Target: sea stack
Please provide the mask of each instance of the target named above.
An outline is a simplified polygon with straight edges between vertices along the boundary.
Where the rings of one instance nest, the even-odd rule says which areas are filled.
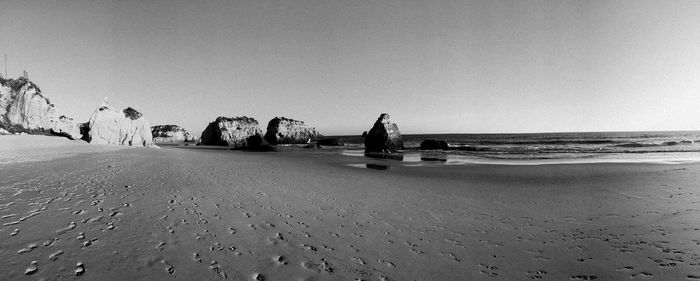
[[[317,137],[318,133],[315,128],[307,126],[303,121],[295,120],[282,117],[276,117],[268,122],[267,131],[265,135],[265,140],[273,145],[278,144],[306,144],[312,139]]]
[[[142,114],[136,110],[130,107],[123,110],[119,110],[109,105],[106,99],[102,104],[92,115],[87,125],[83,130],[88,132],[88,142],[96,144],[112,144],[128,146],[155,146],[152,139],[152,135],[149,122],[143,118]]]
[[[46,96],[44,96],[38,86],[26,77],[21,77],[17,79],[6,79],[0,76],[0,127],[4,132],[13,133],[46,134],[53,134],[65,136],[72,139],[80,139],[81,136],[79,128],[72,118],[57,115],[54,106]]]
[[[261,146],[263,141],[262,131],[257,120],[245,116],[241,117],[231,118],[222,116],[209,124],[202,133],[200,139],[200,144],[207,145],[211,145],[228,146],[234,148],[255,148]]]
[[[183,128],[177,125],[157,125],[151,127],[152,134],[154,143],[165,143],[188,142],[193,142],[197,139],[193,136]]]
[[[365,147],[365,152],[378,152],[393,153],[404,149],[404,146],[400,131],[395,123],[391,122],[389,114],[386,113],[382,113],[369,131],[363,134]]]

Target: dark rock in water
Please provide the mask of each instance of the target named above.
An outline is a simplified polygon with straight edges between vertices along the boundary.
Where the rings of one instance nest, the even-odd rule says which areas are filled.
[[[114,144],[126,146],[143,146],[156,147],[153,142],[152,135],[149,122],[143,118],[141,113],[130,107],[124,110],[119,110],[109,105],[105,98],[102,105],[92,114],[88,126],[89,142],[97,144]]]
[[[317,145],[326,146],[343,146],[345,145],[342,139],[338,138],[323,138],[316,141]]]
[[[276,117],[269,121],[267,127],[267,131],[265,135],[265,140],[271,144],[302,144],[309,143],[311,139],[317,137],[318,133],[315,128],[307,126],[303,121],[294,120],[282,117]]]
[[[200,144],[207,145],[211,145],[228,146],[234,148],[254,148],[264,144],[261,130],[258,122],[253,118],[249,118],[245,116],[235,118],[219,117],[208,125],[202,133],[200,140]]]
[[[381,159],[397,160],[402,161],[404,156],[403,154],[397,153],[376,152],[365,152],[365,157]]]
[[[365,148],[365,152],[382,152],[393,153],[404,149],[404,146],[400,131],[395,123],[392,123],[388,114],[382,113],[374,124],[374,125],[367,133],[363,133]]]
[[[55,107],[50,101],[41,91],[38,86],[31,81],[26,77],[21,77],[17,79],[6,79],[0,76],[0,127],[4,132],[13,133],[23,133],[47,135],[51,134],[65,136],[72,139],[81,139],[80,131],[77,124],[72,119],[65,116],[59,116],[55,111]]]
[[[420,149],[423,150],[439,150],[437,149],[443,150],[447,150],[450,148],[447,142],[443,140],[438,140],[426,139],[428,140],[423,140],[420,145]]]
[[[186,142],[195,142],[197,139],[184,129],[177,125],[158,125],[151,127],[151,131],[153,136],[153,141],[156,143],[163,143]]]
[[[367,169],[382,170],[389,170],[390,168],[390,166],[389,165],[375,164],[371,164],[369,163],[365,165]]]
[[[437,157],[420,157],[421,161],[434,162],[446,162],[447,160],[448,159]]]

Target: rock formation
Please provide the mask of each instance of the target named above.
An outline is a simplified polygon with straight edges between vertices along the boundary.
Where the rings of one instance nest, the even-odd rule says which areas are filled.
[[[219,117],[208,125],[202,133],[200,139],[200,144],[209,145],[214,145],[227,146],[235,148],[257,148],[263,144],[262,130],[260,129],[259,124],[254,118],[249,118],[244,116],[235,118]]]
[[[423,150],[449,150],[450,148],[447,142],[443,140],[438,140],[426,139],[428,140],[423,140],[420,145],[420,149]]]
[[[159,125],[151,127],[151,130],[153,138],[153,142],[158,143],[163,143],[186,142],[192,142],[196,141],[195,137],[194,137],[188,132],[183,128],[176,125]]]
[[[404,146],[400,131],[395,123],[392,123],[388,114],[382,113],[369,131],[363,134],[365,147],[365,152],[378,152],[393,153],[404,149]]]
[[[110,106],[106,100],[92,115],[87,126],[88,135],[88,140],[90,143],[103,144],[112,144],[134,146],[155,146],[152,139],[152,135],[149,122],[143,118],[141,113],[130,107],[123,110],[119,110]]]
[[[22,132],[34,134],[54,134],[66,136],[72,139],[81,139],[81,134],[78,126],[72,119],[65,116],[57,116],[54,106],[50,101],[41,91],[38,86],[27,78],[23,77],[16,79],[5,79],[0,76],[0,128],[10,133],[18,133]]]
[[[269,121],[266,134],[265,135],[265,140],[271,144],[303,144],[307,143],[312,139],[318,136],[318,133],[315,128],[307,126],[303,121],[294,120],[281,117],[276,117]]]

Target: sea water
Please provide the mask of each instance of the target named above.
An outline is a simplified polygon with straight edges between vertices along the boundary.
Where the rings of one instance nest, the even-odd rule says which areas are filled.
[[[508,134],[416,134],[402,135],[405,145],[403,161],[422,163],[432,161],[444,164],[482,163],[489,164],[536,164],[559,163],[616,162],[633,162],[684,163],[700,161],[700,131],[648,131],[646,132],[587,132]],[[339,136],[346,144],[344,155],[363,156],[363,140],[361,136]],[[425,139],[444,140],[450,145],[450,150],[420,150],[420,143]]]

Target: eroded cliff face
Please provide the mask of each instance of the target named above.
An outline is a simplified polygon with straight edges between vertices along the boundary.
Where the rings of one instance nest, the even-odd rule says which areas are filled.
[[[129,146],[155,146],[152,139],[151,127],[148,121],[143,117],[141,113],[130,107],[123,110],[119,110],[111,106],[105,101],[92,115],[85,129],[89,136],[87,139],[90,143],[101,144],[111,144]]]
[[[315,128],[308,126],[302,121],[290,119],[282,117],[276,117],[269,121],[266,134],[265,135],[265,140],[272,144],[304,144],[317,137],[318,133]]]
[[[153,136],[153,141],[156,143],[165,143],[188,142],[193,142],[197,139],[193,136],[183,128],[177,125],[157,125],[151,127],[151,131]]]
[[[231,118],[222,116],[217,118],[214,122],[211,122],[203,132],[200,138],[200,144],[209,145],[214,145],[227,146],[235,148],[254,148],[263,144],[262,130],[260,129],[259,124],[254,118],[244,117]]]
[[[50,101],[41,91],[37,85],[24,77],[16,79],[5,79],[0,76],[0,128],[10,133],[14,133],[47,134],[51,133],[65,136],[74,139],[81,139],[79,127],[72,118],[64,116],[58,116],[53,105]]]
[[[365,152],[385,152],[392,153],[404,149],[404,145],[401,134],[397,125],[390,120],[390,116],[386,113],[382,113],[369,131],[364,134]]]

